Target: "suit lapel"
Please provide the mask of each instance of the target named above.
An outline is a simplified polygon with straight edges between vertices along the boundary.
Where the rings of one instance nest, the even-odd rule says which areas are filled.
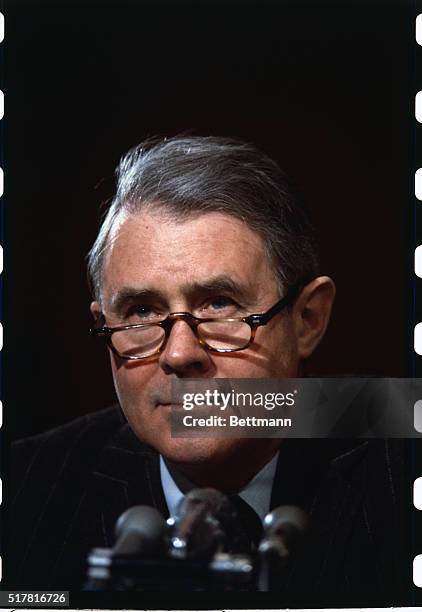
[[[146,505],[156,507],[164,517],[169,516],[161,485],[159,469],[159,455],[149,447],[141,443],[132,432],[128,424],[123,424],[117,433],[101,451],[97,461],[88,477],[85,490],[82,495],[76,512],[65,528],[64,544],[55,567],[53,581],[57,584],[69,585],[69,576],[73,577],[75,588],[79,588],[84,581],[86,573],[86,558],[89,551],[96,547],[113,547],[115,540],[115,525],[120,515],[129,508],[135,505]]]
[[[159,455],[154,450],[140,442],[130,428],[128,424],[124,424],[111,443],[106,446],[101,453],[97,464],[91,474],[88,492],[92,505],[97,508],[96,520],[101,522],[104,542],[103,546],[111,546],[114,541],[114,530],[116,521],[121,514],[130,507],[137,505],[144,505],[156,507],[166,517],[168,512],[161,484],[159,465]]]
[[[347,548],[346,544],[354,524],[354,518],[360,506],[365,491],[366,473],[366,464],[364,460],[367,450],[367,443],[363,443],[342,454],[336,454],[337,442],[328,440],[285,440],[285,449],[281,448],[272,497],[272,508],[282,505],[297,505],[305,509],[310,516],[311,526],[302,550],[297,556],[285,578],[284,589],[286,596],[304,592],[303,576],[307,577],[306,593],[327,588],[332,590],[335,584],[339,566],[344,558],[344,552]]]

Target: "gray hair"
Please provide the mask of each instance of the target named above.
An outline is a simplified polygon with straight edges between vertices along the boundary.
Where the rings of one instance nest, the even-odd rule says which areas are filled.
[[[147,209],[163,211],[177,221],[182,221],[211,212],[220,212],[242,220],[262,237],[268,255],[273,264],[276,278],[281,292],[287,288],[315,277],[318,273],[318,261],[314,241],[313,230],[298,194],[286,176],[272,159],[251,145],[235,139],[212,137],[175,137],[167,139],[149,139],[130,150],[121,160],[116,170],[117,188],[94,244],[88,255],[88,272],[95,299],[101,301],[104,257],[111,240],[114,229],[120,219]]]

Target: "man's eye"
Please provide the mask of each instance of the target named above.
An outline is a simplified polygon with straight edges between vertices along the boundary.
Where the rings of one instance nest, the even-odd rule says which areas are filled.
[[[216,314],[224,314],[230,316],[238,310],[239,306],[230,298],[223,296],[218,296],[207,301],[203,306],[202,311],[207,313],[211,315]]]
[[[210,304],[213,308],[219,309],[224,308],[230,305],[233,305],[233,301],[230,299],[222,296],[217,298],[216,298],[211,301]]]
[[[153,307],[146,305],[132,305],[128,310],[126,316],[127,319],[130,319],[130,323],[144,322],[148,322],[160,319],[160,315]]]

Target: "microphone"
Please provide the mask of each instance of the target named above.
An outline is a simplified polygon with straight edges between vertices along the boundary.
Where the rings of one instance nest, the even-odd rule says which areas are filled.
[[[301,541],[309,526],[309,519],[307,515],[301,508],[294,506],[280,506],[268,514],[263,521],[264,535],[258,550],[260,558],[260,570],[258,582],[258,589],[261,591],[268,591],[273,590],[274,586],[280,584],[280,573],[288,564]]]
[[[162,516],[156,509],[145,506],[134,506],[123,513],[118,519],[115,529],[116,541],[113,548],[93,548],[88,556],[87,578],[83,590],[103,590],[110,589],[127,590],[137,583],[133,575],[136,565],[132,568],[133,561],[139,554],[144,558],[155,559],[163,555],[165,551],[166,524]]]
[[[153,556],[163,552],[166,532],[166,523],[159,511],[154,508],[146,506],[135,506],[125,511],[119,518],[115,528],[116,540],[113,550],[113,555],[119,555],[142,554]]]
[[[230,537],[235,532],[236,520],[236,511],[225,495],[218,491],[210,488],[192,490],[186,494],[177,507],[175,516],[168,520],[168,524],[173,527],[170,553],[174,558],[209,561],[217,551],[220,552],[230,547]]]
[[[285,565],[289,560],[290,556],[297,546],[308,528],[309,524],[309,520],[307,515],[301,508],[294,506],[281,506],[266,515],[263,523],[264,531],[264,536],[259,547],[259,552],[263,554],[275,554]]]
[[[226,496],[213,489],[191,490],[179,503],[175,516],[166,522],[156,509],[144,506],[132,507],[121,515],[116,524],[116,541],[113,548],[93,548],[88,557],[87,579],[83,590],[150,590],[174,587],[178,590],[185,587],[194,590],[206,590],[210,588],[235,589],[249,587],[254,575],[254,567],[250,558],[245,555],[231,553],[236,542],[238,516],[235,508]],[[173,528],[168,534],[167,525]]]

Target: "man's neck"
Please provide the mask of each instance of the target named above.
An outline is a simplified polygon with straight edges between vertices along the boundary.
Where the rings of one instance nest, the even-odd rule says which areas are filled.
[[[181,491],[185,490],[193,486],[203,488],[213,488],[225,493],[235,493],[244,488],[265,465],[272,459],[279,449],[280,440],[268,439],[256,440],[257,444],[249,453],[241,452],[235,454],[220,461],[214,458],[210,461],[197,463],[184,463],[165,460],[171,474]]]

